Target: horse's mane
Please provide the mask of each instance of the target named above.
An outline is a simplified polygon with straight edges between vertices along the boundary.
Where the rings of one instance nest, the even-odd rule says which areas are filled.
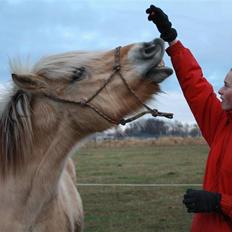
[[[30,152],[32,145],[33,134],[32,129],[30,104],[31,100],[30,94],[20,90],[12,83],[4,94],[0,93],[0,117],[0,175],[5,176],[9,172],[16,174],[23,166],[25,159]],[[76,69],[78,61],[75,52],[67,52],[69,53],[60,54],[52,56],[44,57],[40,61],[33,65],[29,64],[29,60],[27,63],[23,64],[20,59],[16,59],[10,60],[10,65],[11,73],[23,75],[31,74],[42,75],[51,78],[70,77]]]
[[[3,96],[0,102],[0,165],[0,174],[5,177],[8,172],[15,174],[21,169],[23,165],[25,160],[25,156],[30,152],[32,141],[32,129],[31,120],[30,99],[29,95],[23,91],[16,88],[12,88],[8,94],[8,96]]]
[[[0,155],[0,176],[5,177],[9,172],[15,174],[22,169],[25,159],[29,154],[31,150],[33,137],[30,105],[31,99],[30,94],[20,90],[12,83],[6,90],[0,89]],[[75,67],[76,63],[75,53],[70,52],[64,54],[51,56],[42,58],[39,62],[34,65],[29,64],[28,60],[24,65],[20,59],[16,59],[10,60],[9,66],[10,64],[11,73],[23,75],[34,73],[41,74],[45,74],[50,77],[57,76],[73,75],[73,71]]]

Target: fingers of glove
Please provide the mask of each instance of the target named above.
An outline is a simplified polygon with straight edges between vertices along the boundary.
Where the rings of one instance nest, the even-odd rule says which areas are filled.
[[[193,207],[185,207],[187,208],[187,212],[190,213],[194,213],[195,212],[195,208]]]
[[[155,23],[157,19],[157,15],[155,13],[151,13],[148,17],[148,20],[151,21],[155,21]]]
[[[153,6],[155,5],[150,5],[150,6],[147,10],[146,8],[146,13],[149,14],[153,12],[163,12],[160,8]]]
[[[197,209],[198,208],[196,203],[194,202],[187,202],[189,203],[184,203],[185,207],[190,210],[192,210],[192,211]]]
[[[148,20],[151,21],[151,20],[156,22],[160,22],[164,21],[162,22],[169,21],[168,17],[167,16],[167,15],[159,13],[160,12],[151,12],[148,17]]]
[[[184,195],[184,199],[193,198],[194,194],[193,195],[193,190],[192,189],[188,189]]]
[[[168,17],[161,9],[156,7],[153,5],[151,5],[150,8],[149,7],[146,11],[147,14],[149,14],[148,19],[149,21],[153,20],[152,21],[156,20],[154,21],[168,21]]]
[[[199,202],[186,202],[185,205],[188,210],[188,212],[196,213],[203,212],[212,212],[212,210],[211,206],[209,206],[205,204],[203,204]]]
[[[146,13],[149,14],[153,12],[151,8],[147,8],[149,9],[146,9]]]
[[[185,194],[183,198],[183,202],[184,204],[189,202],[193,202],[193,199],[187,195]]]
[[[193,198],[197,197],[195,196],[198,195],[198,191],[200,190],[187,189],[185,196],[187,198],[191,198],[189,197]]]
[[[183,202],[183,203],[187,205],[190,204],[197,202],[196,201],[196,199],[193,195],[192,197],[191,190],[187,190],[186,193],[185,195],[184,193]]]
[[[190,213],[194,213],[205,212],[204,208],[203,208],[197,203],[193,202],[185,205],[187,209],[188,212]]]
[[[188,204],[190,205],[185,205],[185,206],[188,210],[195,211],[198,209],[194,204]]]
[[[187,205],[195,203],[195,199],[191,198],[184,198],[183,202],[186,206]]]
[[[187,209],[187,212],[191,213],[195,213],[197,210],[195,204],[189,204],[185,205]]]
[[[194,210],[193,209],[189,209],[188,207],[187,212],[190,213],[194,213]]]
[[[201,202],[204,201],[202,202],[208,201],[210,195],[208,194],[209,193],[203,190],[192,190],[189,194],[189,196],[196,198],[197,200]]]

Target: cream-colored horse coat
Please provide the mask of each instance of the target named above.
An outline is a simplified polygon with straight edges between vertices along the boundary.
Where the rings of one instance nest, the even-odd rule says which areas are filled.
[[[114,126],[91,109],[62,101],[55,101],[47,96],[51,95],[62,100],[77,101],[90,97],[106,80],[110,76],[114,62],[114,50],[105,52],[72,52],[43,58],[31,68],[24,68],[15,62],[11,64],[13,81],[12,86],[2,95],[0,107],[0,232],[79,232],[83,230],[83,211],[81,199],[75,186],[76,180],[75,167],[70,157],[76,145],[89,135],[109,128]],[[162,59],[164,52],[164,44],[159,38],[149,43],[139,43],[122,47],[120,56],[122,73],[127,82],[139,98],[144,102],[159,91],[159,83],[171,74],[171,70],[163,66]],[[90,103],[117,121],[123,117],[139,109],[141,105],[125,86],[120,78],[116,76],[96,98]]]

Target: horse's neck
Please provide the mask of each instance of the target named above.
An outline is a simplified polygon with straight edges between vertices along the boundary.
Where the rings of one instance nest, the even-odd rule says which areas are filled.
[[[1,203],[0,212],[0,227],[3,223],[2,218],[6,219],[6,216],[13,219],[17,214],[18,220],[24,224],[32,224],[44,206],[46,204],[52,200],[58,193],[58,185],[70,151],[75,142],[78,138],[72,135],[61,125],[55,132],[54,130],[52,136],[47,135],[40,132],[36,135],[40,137],[34,145],[32,154],[25,167],[25,173],[15,177],[10,177],[1,185],[0,198]]]
[[[1,200],[0,213],[0,231],[8,232],[12,231],[16,231],[20,232],[23,231],[27,231],[24,226],[30,220],[28,216],[24,216],[29,214],[27,213],[28,209],[26,205],[27,193],[30,188],[30,182],[31,180],[29,176],[24,176],[19,177],[7,176],[7,180],[1,181],[0,202]]]
[[[69,154],[76,141],[78,140],[66,126],[61,124],[57,129],[57,132],[53,131],[51,136],[47,138],[43,136],[43,139],[37,142],[33,156],[36,161],[34,164],[36,168],[32,173],[32,182],[28,200],[28,205],[30,205],[30,210],[35,213],[38,209],[38,205],[46,204],[46,201],[50,201],[52,197],[57,195],[58,189],[58,185]]]

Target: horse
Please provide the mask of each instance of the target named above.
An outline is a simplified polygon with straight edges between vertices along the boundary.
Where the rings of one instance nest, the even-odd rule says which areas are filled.
[[[83,232],[84,216],[81,198],[76,187],[76,175],[72,155],[76,149],[89,135],[106,130],[122,122],[124,117],[140,109],[145,102],[160,91],[160,83],[173,73],[172,69],[165,66],[163,61],[164,49],[164,42],[158,38],[151,41],[131,44],[106,51],[76,51],[42,57],[38,62],[29,67],[12,59],[10,63],[12,78],[10,84],[0,99],[0,227],[0,231],[5,232]]]

